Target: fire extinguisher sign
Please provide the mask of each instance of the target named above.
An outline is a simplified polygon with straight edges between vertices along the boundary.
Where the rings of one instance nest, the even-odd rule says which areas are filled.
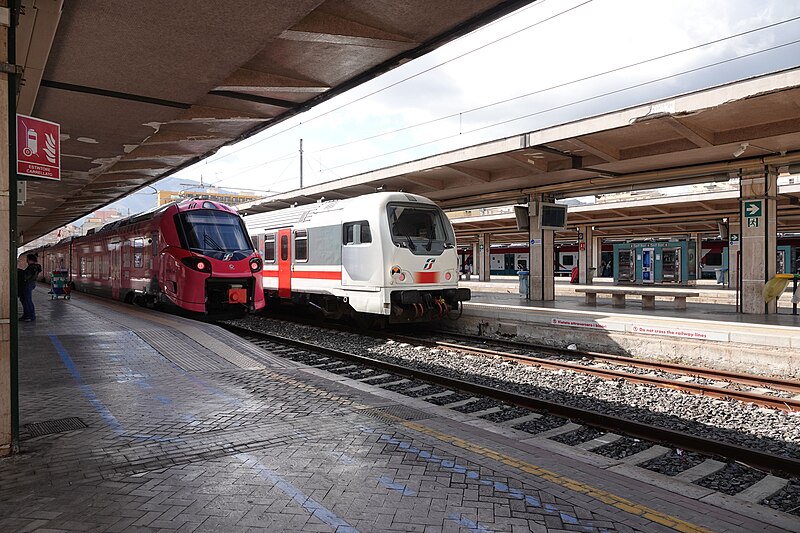
[[[60,124],[24,115],[17,115],[17,175],[33,178],[40,178],[52,180],[60,180]]]

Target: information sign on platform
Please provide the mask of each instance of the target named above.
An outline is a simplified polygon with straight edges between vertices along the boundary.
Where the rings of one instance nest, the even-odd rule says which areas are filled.
[[[740,238],[739,234],[730,234],[729,242],[733,245],[737,244],[740,240]]]
[[[22,176],[55,180],[60,180],[60,124],[24,115],[17,115],[17,173]]]
[[[760,200],[744,201],[744,211],[747,218],[747,228],[758,228],[760,224],[759,220],[762,215],[762,201]]]

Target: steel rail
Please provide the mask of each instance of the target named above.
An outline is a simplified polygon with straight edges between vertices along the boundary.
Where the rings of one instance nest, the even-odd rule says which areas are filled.
[[[576,407],[557,403],[497,388],[432,373],[409,367],[329,348],[306,342],[228,324],[220,325],[237,335],[255,337],[311,352],[346,360],[402,376],[497,400],[533,410],[537,410],[578,421],[590,426],[651,441],[660,441],[679,448],[695,451],[702,454],[723,456],[769,472],[793,476],[800,475],[800,459],[778,455],[751,449],[727,442],[707,439],[699,436]]]
[[[398,342],[423,345],[432,348],[445,348],[467,353],[485,355],[556,370],[569,370],[608,379],[623,379],[630,382],[653,385],[663,388],[667,388],[720,399],[753,403],[760,406],[792,412],[800,410],[800,399],[772,396],[746,391],[741,391],[696,383],[687,382],[655,376],[643,375],[617,370],[590,367],[571,362],[558,361],[532,356],[516,354],[485,348],[466,346],[448,342],[424,339],[402,335],[388,334],[384,338]],[[664,369],[656,363],[642,368]],[[688,375],[697,375],[683,370]],[[638,366],[634,362],[631,366]]]
[[[505,340],[499,340],[448,332],[435,332],[440,335],[455,337],[475,342],[489,342],[517,349],[527,349],[540,351],[573,358],[584,357],[646,369],[658,370],[717,380],[734,382],[739,384],[776,389],[800,394],[800,381],[740,373],[710,368],[655,361],[589,351],[576,351],[541,345],[529,344]]]

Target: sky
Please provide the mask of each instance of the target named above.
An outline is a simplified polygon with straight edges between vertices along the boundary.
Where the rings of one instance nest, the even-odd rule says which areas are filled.
[[[283,192],[299,188],[299,141],[304,145],[304,186],[312,185],[448,151],[758,75],[799,66],[800,34],[800,2],[785,0],[760,1],[750,0],[538,0],[529,6],[259,134],[173,175],[180,178],[198,180],[224,187]],[[728,37],[785,21],[789,22],[733,38]]]

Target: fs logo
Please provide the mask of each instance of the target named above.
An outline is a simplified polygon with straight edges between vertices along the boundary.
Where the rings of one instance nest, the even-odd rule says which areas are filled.
[[[423,270],[431,270],[432,267],[435,261],[435,258],[429,258],[431,259],[427,259],[423,268]]]

